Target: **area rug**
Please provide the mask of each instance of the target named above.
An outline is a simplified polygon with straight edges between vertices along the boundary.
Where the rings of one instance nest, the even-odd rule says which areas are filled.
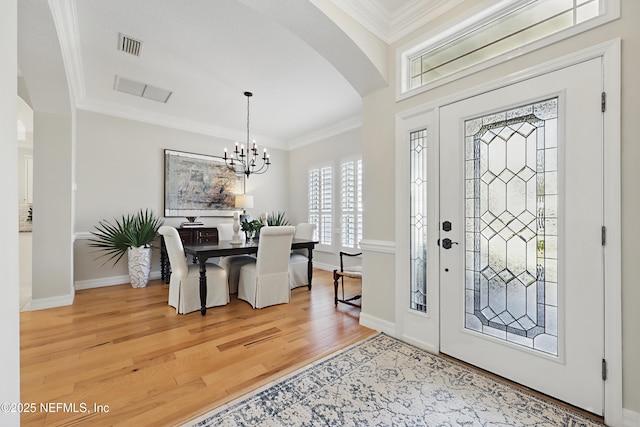
[[[300,370],[247,396],[242,397],[191,422],[189,426],[466,426],[604,426],[578,413],[539,398],[534,395],[458,363],[429,353],[383,334],[379,334]]]

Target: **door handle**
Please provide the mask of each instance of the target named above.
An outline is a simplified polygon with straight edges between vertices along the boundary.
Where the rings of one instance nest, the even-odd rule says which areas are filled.
[[[445,249],[450,249],[454,243],[455,244],[458,245],[458,242],[454,242],[450,240],[452,239],[446,238],[442,240],[442,247]]]

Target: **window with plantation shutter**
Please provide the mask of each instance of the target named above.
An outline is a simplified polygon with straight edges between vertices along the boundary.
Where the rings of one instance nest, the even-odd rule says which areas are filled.
[[[357,248],[359,243],[362,238],[362,199],[361,195],[362,165],[362,160],[344,162],[341,166],[341,192],[340,196],[341,206],[341,244],[343,248]]]
[[[311,169],[308,176],[309,182],[309,222],[315,225],[314,237],[320,244],[327,245],[332,245],[332,221],[333,211],[332,194],[333,190],[332,179],[332,169],[329,165],[321,168]]]

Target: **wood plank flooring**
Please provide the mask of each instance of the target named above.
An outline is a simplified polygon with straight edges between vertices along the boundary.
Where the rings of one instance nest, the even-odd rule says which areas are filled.
[[[344,305],[334,306],[331,272],[314,269],[314,286],[310,292],[306,287],[292,290],[291,303],[255,310],[232,295],[230,305],[209,309],[205,317],[198,312],[180,316],[167,304],[168,286],[158,280],[141,289],[132,289],[129,284],[78,291],[73,306],[21,313],[21,403],[36,403],[36,412],[21,414],[21,426],[73,426],[77,425],[124,426],[173,426],[189,420],[341,348],[376,333],[359,325],[359,308]]]

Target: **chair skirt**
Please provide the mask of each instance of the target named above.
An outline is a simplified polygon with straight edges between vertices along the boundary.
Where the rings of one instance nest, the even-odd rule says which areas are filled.
[[[199,265],[189,265],[187,277],[182,277],[172,274],[169,287],[169,305],[176,308],[177,313],[184,314],[201,310],[199,278]],[[220,267],[213,264],[207,264],[207,291],[206,308],[225,305],[229,302],[229,295],[226,271]]]
[[[241,267],[238,288],[238,298],[247,301],[255,308],[261,308],[277,304],[288,303],[290,299],[289,276],[288,272],[277,273],[273,274],[264,274],[257,278],[255,262],[252,264],[246,264]]]
[[[308,286],[308,258],[304,255],[297,253],[291,253],[289,262],[290,284],[291,289],[303,286]]]
[[[228,285],[230,293],[235,294],[238,292],[238,286],[240,270],[243,265],[256,262],[256,257],[249,255],[234,255],[223,257],[220,261],[219,266],[225,270],[227,274]]]

